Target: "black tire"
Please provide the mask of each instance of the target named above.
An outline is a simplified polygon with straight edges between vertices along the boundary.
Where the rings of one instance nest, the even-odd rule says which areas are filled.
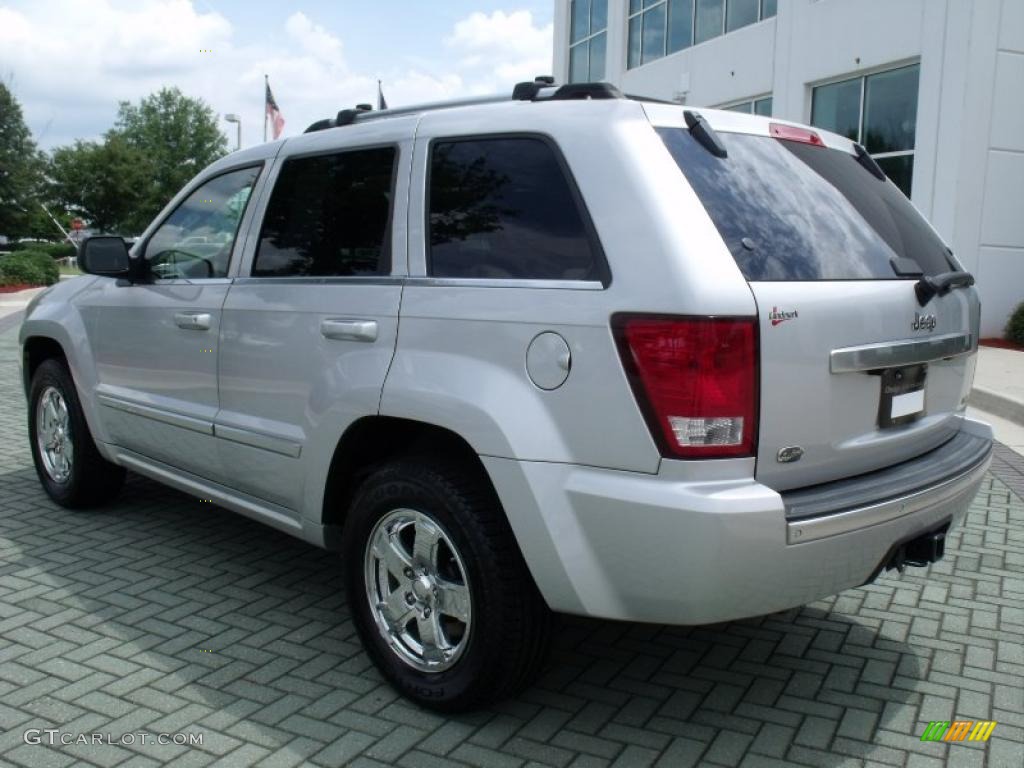
[[[412,458],[392,462],[370,475],[358,490],[345,524],[342,550],[348,598],[359,635],[373,661],[398,691],[426,708],[448,712],[464,711],[517,693],[534,680],[548,654],[553,616],[535,586],[497,497],[479,469],[432,460]],[[457,550],[464,568],[471,602],[472,621],[463,650],[451,667],[442,671],[421,671],[402,658],[385,639],[371,611],[367,586],[366,563],[368,542],[379,522],[394,511],[405,509],[423,513],[440,526]]]
[[[29,395],[28,425],[31,451],[37,474],[48,496],[60,506],[75,509],[93,507],[111,500],[120,493],[126,470],[105,460],[98,451],[85,419],[72,377],[63,361],[51,358],[41,363],[33,375]],[[56,389],[65,403],[68,414],[68,439],[73,449],[69,475],[62,483],[50,476],[44,464],[37,438],[38,433],[37,412],[40,397],[51,388]]]

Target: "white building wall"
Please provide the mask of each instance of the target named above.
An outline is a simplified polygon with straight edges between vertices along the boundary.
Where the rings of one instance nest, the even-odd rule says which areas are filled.
[[[984,84],[991,87],[990,124],[984,170],[977,276],[992,320],[1002,319],[1024,298],[1024,0],[1003,0],[998,23],[998,41],[994,61],[994,76]],[[969,144],[974,130],[968,118],[963,141]]]
[[[774,116],[797,121],[810,121],[811,86],[920,61],[920,71],[912,199],[976,277],[983,304],[982,335],[1001,335],[1010,311],[1024,299],[1024,0],[778,0],[777,16],[627,71],[627,0],[608,0],[607,79],[628,93],[711,106],[772,94]],[[568,80],[568,0],[555,0],[555,74],[560,83]]]

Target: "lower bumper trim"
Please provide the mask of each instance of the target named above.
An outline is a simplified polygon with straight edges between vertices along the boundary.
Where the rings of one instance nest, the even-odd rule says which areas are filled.
[[[848,510],[840,513],[787,523],[787,544],[800,544],[888,522],[930,507],[945,503],[965,494],[972,493],[991,463],[991,450],[984,459],[961,474],[945,482],[917,492],[876,504]]]

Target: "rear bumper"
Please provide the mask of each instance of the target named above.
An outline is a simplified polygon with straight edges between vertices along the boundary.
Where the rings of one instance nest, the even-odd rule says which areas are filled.
[[[569,465],[484,458],[535,580],[554,610],[614,619],[682,624],[712,623],[788,609],[860,585],[874,577],[898,543],[947,524],[960,525],[990,463],[991,430],[985,424],[964,420],[963,431],[989,442],[981,458],[955,468],[940,481],[898,497],[801,520],[787,519],[787,505],[780,494],[752,480],[754,469],[751,459],[716,462],[664,462],[658,476]]]
[[[990,458],[992,447],[991,437],[973,434],[967,430],[962,430],[945,444],[915,459],[881,470],[840,481],[782,494],[787,520],[787,544],[803,543],[887,522],[913,512],[938,505],[948,499],[955,498],[982,473]]]

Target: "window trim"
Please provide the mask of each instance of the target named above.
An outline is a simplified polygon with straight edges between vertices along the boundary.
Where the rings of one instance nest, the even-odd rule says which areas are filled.
[[[275,171],[259,224],[255,229],[255,241],[248,267],[248,274],[237,276],[236,282],[243,280],[250,284],[285,281],[291,283],[298,281],[321,283],[328,281],[359,281],[364,282],[394,277],[394,266],[393,227],[396,204],[397,187],[399,168],[402,157],[402,150],[399,142],[387,141],[368,144],[337,146],[296,153],[277,158]],[[253,274],[262,240],[263,227],[279,180],[288,161],[330,155],[386,148],[392,148],[395,152],[390,185],[390,203],[386,227],[385,250],[381,258],[382,266],[386,266],[386,270],[374,275],[343,275],[325,276],[293,275],[289,276],[273,275],[262,276]]]
[[[569,166],[556,140],[551,135],[541,132],[516,131],[508,132],[465,134],[431,137],[426,145],[426,169],[424,177],[423,218],[423,243],[425,254],[425,278],[434,281],[460,281],[459,284],[470,285],[499,284],[504,287],[524,287],[516,284],[529,283],[530,288],[553,287],[563,287],[540,284],[553,283],[580,286],[599,283],[602,289],[606,289],[611,285],[612,277],[604,250],[588,209]],[[582,222],[585,236],[595,260],[597,279],[578,279],[552,280],[541,278],[513,278],[506,280],[495,278],[455,278],[432,275],[431,214],[431,178],[435,145],[442,143],[460,143],[503,139],[521,139],[540,140],[551,149],[568,188]]]
[[[207,278],[161,278],[148,276],[148,281],[162,285],[180,281],[192,283],[200,281],[204,282],[231,280],[230,273],[235,261],[238,244],[238,236],[258,186],[263,178],[267,164],[265,160],[259,160],[220,171],[193,181],[179,192],[180,202],[156,223],[150,225],[151,231],[137,247],[140,268],[148,261],[146,253],[153,237],[189,198],[198,189],[208,183],[223,176],[240,171],[255,168],[260,169],[253,181],[252,190],[237,224],[225,277]]]

